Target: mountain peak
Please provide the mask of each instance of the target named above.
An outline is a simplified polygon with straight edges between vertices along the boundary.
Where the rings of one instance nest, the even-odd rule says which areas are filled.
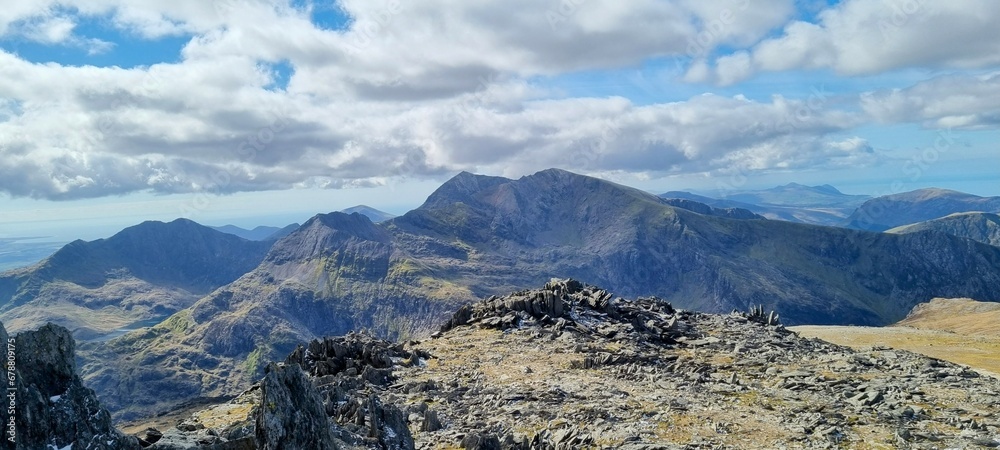
[[[396,217],[395,215],[376,209],[366,205],[358,205],[353,207],[344,209],[339,211],[346,214],[357,213],[361,214],[369,218],[372,222],[379,223]]]
[[[512,181],[508,178],[474,174],[466,171],[463,171],[450,179],[443,184],[431,194],[420,208],[430,208],[445,207],[458,202],[469,203],[473,195],[484,190],[497,185]]]

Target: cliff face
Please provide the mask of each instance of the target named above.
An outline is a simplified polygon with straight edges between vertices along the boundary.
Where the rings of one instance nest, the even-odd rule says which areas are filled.
[[[4,447],[20,450],[59,449],[70,448],[88,450],[130,450],[141,448],[135,437],[125,436],[113,427],[110,414],[101,405],[94,392],[83,385],[75,369],[75,344],[67,329],[50,324],[35,331],[22,332],[12,339],[0,323],[0,337],[7,348],[5,370],[8,389],[13,378],[14,391],[6,391],[7,397],[1,415],[5,426]],[[9,426],[14,423],[13,435]],[[13,410],[7,408],[13,402]]]

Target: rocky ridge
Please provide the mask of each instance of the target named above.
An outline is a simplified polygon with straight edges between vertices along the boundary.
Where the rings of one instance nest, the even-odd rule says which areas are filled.
[[[295,388],[320,404],[339,448],[417,448],[516,449],[610,448],[643,449],[698,448],[832,448],[865,445],[905,448],[971,448],[1000,446],[999,381],[953,364],[902,351],[879,347],[856,351],[815,339],[802,339],[763,311],[717,315],[679,310],[657,298],[623,299],[596,287],[568,280],[500,297],[495,296],[461,309],[429,341],[395,344],[361,334],[313,341],[292,353],[282,367],[296,372],[300,366],[313,383]],[[288,411],[289,405],[278,402],[273,408]]]
[[[76,372],[74,340],[67,329],[51,324],[34,331],[25,331],[12,338],[0,323],[0,338],[7,348],[4,371],[5,387],[13,387],[13,391],[5,389],[5,404],[0,413],[4,425],[3,448],[31,450],[48,449],[107,450],[136,450],[140,448],[139,441],[114,429],[109,411],[102,407],[94,392],[84,386]],[[14,407],[12,418],[7,405]],[[10,433],[10,423],[14,424],[14,434]]]

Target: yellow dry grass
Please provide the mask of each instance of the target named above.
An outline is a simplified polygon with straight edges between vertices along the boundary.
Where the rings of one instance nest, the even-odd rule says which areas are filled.
[[[859,349],[875,346],[884,346],[896,349],[910,351],[931,357],[967,366],[997,376],[1000,372],[1000,336],[994,337],[979,335],[961,334],[935,330],[918,329],[906,327],[854,327],[832,326],[802,326],[790,328],[804,337],[815,337],[837,344]]]

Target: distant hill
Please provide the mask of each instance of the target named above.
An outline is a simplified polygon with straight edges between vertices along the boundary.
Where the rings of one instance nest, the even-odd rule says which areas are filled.
[[[1000,329],[997,325],[1000,321],[1000,303],[988,302],[981,302],[970,299],[946,299],[938,298],[928,302],[917,305],[904,320],[900,321],[896,325],[928,330],[934,330],[969,335],[978,335],[996,337],[1000,338]]]
[[[270,226],[258,226],[250,230],[232,225],[228,225],[217,227],[210,227],[216,230],[225,233],[241,237],[248,240],[259,241],[275,241],[289,234],[301,225],[294,223],[281,228]]]
[[[848,227],[856,229],[874,231],[884,231],[897,227],[937,219],[957,213],[970,212],[1000,212],[1000,197],[983,197],[950,190],[931,188],[874,198],[864,203],[846,221]]]
[[[939,232],[966,238],[996,246],[1000,246],[1000,215],[991,213],[970,212],[966,213],[956,213],[941,218],[895,228],[886,231],[895,234],[925,232]]]
[[[376,209],[365,205],[359,205],[339,211],[346,214],[358,213],[368,217],[373,223],[378,223],[386,221],[396,217],[395,215],[385,212]]]
[[[660,195],[660,197],[692,200],[718,208],[738,208],[748,210],[769,219],[811,224],[833,226],[840,224],[859,206],[871,197],[866,196],[843,194],[831,185],[811,186],[791,183],[770,189],[726,192],[715,198],[682,191],[672,191]]]
[[[796,183],[791,183],[784,185],[762,190],[737,191],[725,193],[722,198],[727,200],[759,205],[797,207],[818,207],[822,208],[833,207],[856,207],[872,197],[864,195],[852,195],[844,194],[834,187],[830,185],[808,186]]]
[[[251,241],[213,230],[188,220],[180,219],[169,223],[147,222],[125,229],[110,238],[87,242],[78,240],[66,245],[46,259],[33,266],[0,273],[0,319],[13,331],[32,329],[50,321],[68,328],[79,338],[93,338],[133,323],[166,316],[186,307],[215,288],[229,283],[259,264],[271,243]]]
[[[683,308],[726,313],[759,305],[779,313],[785,323],[882,325],[900,320],[916,304],[934,297],[971,297],[1000,301],[1000,249],[947,235],[887,234],[769,220],[748,220],[702,214],[674,206],[647,192],[552,168],[517,180],[463,173],[446,182],[417,209],[378,225],[360,214],[331,213],[316,216],[274,246],[258,267],[147,331],[130,334],[97,349],[88,356],[98,362],[83,368],[88,380],[122,416],[139,415],[196,396],[229,396],[237,381],[258,376],[263,361],[282,356],[304,340],[366,328],[384,336],[422,336],[457,307],[477,299],[542,284],[554,277],[590,280],[626,297],[655,295]],[[146,367],[140,361],[160,361],[166,366]]]

